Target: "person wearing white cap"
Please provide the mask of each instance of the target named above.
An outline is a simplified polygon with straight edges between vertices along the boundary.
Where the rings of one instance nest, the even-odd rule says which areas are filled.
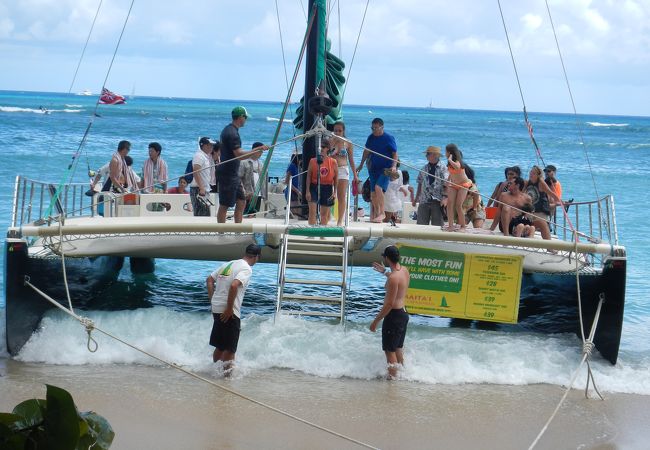
[[[264,145],[254,148],[250,151],[243,150],[241,146],[241,140],[238,129],[245,125],[246,121],[250,116],[247,111],[243,106],[237,106],[231,111],[232,122],[225,127],[222,132],[220,137],[221,147],[221,163],[217,169],[218,186],[219,196],[219,206],[217,214],[217,219],[219,223],[225,223],[228,209],[236,205],[238,199],[245,201],[245,195],[243,187],[239,178],[239,170],[240,160],[249,158],[255,153],[267,150],[268,146]],[[241,209],[235,209],[235,223],[241,223],[243,215]]]
[[[210,216],[210,202],[206,194],[210,191],[210,181],[211,175],[210,168],[213,164],[211,156],[213,149],[214,142],[208,137],[201,137],[198,144],[199,148],[195,153],[192,160],[193,178],[190,187],[190,198],[194,216]]]

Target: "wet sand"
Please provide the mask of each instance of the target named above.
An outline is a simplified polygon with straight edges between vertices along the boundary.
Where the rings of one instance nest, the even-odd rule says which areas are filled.
[[[219,379],[207,374],[202,375],[247,396],[375,447],[389,449],[453,448],[458,449],[526,449],[532,443],[562,396],[563,388],[547,385],[510,386],[496,385],[435,385],[398,381],[319,378],[285,370],[269,370],[240,375],[228,380]],[[7,412],[24,399],[45,397],[45,382],[70,390],[80,411],[94,410],[108,419],[116,432],[113,449],[250,449],[271,448],[294,449],[351,449],[363,447],[274,412],[169,368],[127,365],[93,366],[55,366],[0,359],[0,411]],[[605,393],[605,401],[585,399],[582,391],[573,390],[536,449],[647,449],[650,435],[647,419],[650,396]]]

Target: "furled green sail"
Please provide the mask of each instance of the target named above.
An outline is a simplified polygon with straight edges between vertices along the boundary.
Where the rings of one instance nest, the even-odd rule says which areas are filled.
[[[333,103],[331,112],[325,118],[327,124],[332,124],[342,119],[342,104],[341,104],[345,79],[343,72],[345,64],[342,60],[330,52],[331,43],[328,38],[325,56],[325,79],[326,91]],[[300,105],[297,109],[295,114],[294,125],[296,129],[303,130],[303,122],[304,96],[300,101]]]

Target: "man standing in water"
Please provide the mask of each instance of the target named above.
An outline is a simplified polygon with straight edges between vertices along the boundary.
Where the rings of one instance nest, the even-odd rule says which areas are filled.
[[[378,324],[383,320],[382,331],[382,347],[386,356],[388,367],[388,379],[396,379],[399,367],[403,366],[403,347],[409,316],[404,308],[405,296],[409,285],[410,275],[406,267],[401,266],[399,250],[396,246],[387,246],[382,253],[383,264],[373,262],[373,268],[387,277],[385,288],[386,292],[383,306],[370,326],[370,331],[375,332]],[[391,271],[385,268],[387,264]]]
[[[207,277],[206,282],[208,295],[211,300],[211,307],[214,322],[210,338],[210,345],[215,347],[213,354],[213,362],[222,361],[225,375],[229,375],[233,367],[240,333],[240,311],[244,295],[252,275],[252,266],[259,261],[261,254],[261,248],[255,244],[250,244],[246,248],[243,258],[225,263]]]
[[[216,173],[218,181],[219,201],[219,206],[217,214],[217,219],[218,223],[225,223],[228,209],[236,205],[238,200],[245,202],[246,197],[239,176],[239,170],[240,160],[249,158],[254,154],[268,149],[268,146],[264,145],[254,148],[250,151],[246,151],[241,148],[242,143],[239,133],[239,128],[243,127],[248,119],[249,115],[245,108],[241,106],[237,106],[231,111],[232,122],[224,128],[220,136],[221,148],[221,164],[217,169]],[[234,218],[236,223],[241,223],[243,211],[236,209]]]

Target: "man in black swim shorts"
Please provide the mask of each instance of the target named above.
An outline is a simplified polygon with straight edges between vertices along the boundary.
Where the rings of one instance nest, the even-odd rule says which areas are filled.
[[[210,345],[214,346],[213,361],[223,361],[224,373],[228,374],[233,366],[240,333],[240,310],[244,295],[252,274],[252,267],[259,259],[261,255],[261,248],[255,244],[250,244],[246,248],[243,258],[225,263],[207,277],[206,282],[208,295],[211,300],[212,312],[214,321],[210,339]]]
[[[409,285],[410,277],[408,270],[399,263],[400,259],[399,251],[396,246],[387,246],[382,253],[383,263],[373,262],[373,268],[387,277],[385,288],[386,292],[382,308],[370,326],[370,330],[375,332],[378,325],[383,319],[382,332],[382,348],[385,353],[388,366],[388,379],[396,379],[399,367],[403,366],[403,348],[409,316],[404,308],[405,296]],[[386,264],[390,268],[390,272],[386,270]]]

